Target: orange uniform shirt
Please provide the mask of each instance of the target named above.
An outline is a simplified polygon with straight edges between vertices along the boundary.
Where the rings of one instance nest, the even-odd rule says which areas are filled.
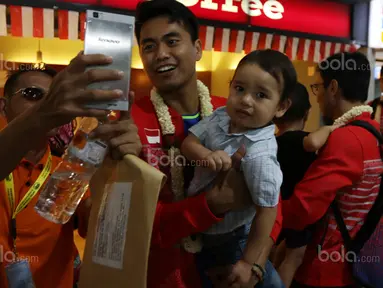
[[[39,196],[41,188],[25,209],[16,215],[17,237],[16,244],[20,259],[28,260],[35,283],[37,288],[68,288],[73,287],[74,261],[76,249],[73,236],[74,224],[73,219],[64,225],[55,224],[44,219],[35,212],[34,208]],[[5,288],[8,286],[5,268],[13,258],[12,247],[12,238],[9,233],[9,229],[13,211],[11,211],[9,200],[6,193],[4,180],[0,182],[0,287]],[[48,150],[40,161],[36,166],[23,159],[13,172],[14,185],[15,191],[15,205],[16,207],[27,192],[39,176],[48,158],[49,152]],[[79,232],[81,236],[85,236],[86,232],[86,210],[83,204],[85,199],[90,196],[88,191],[76,212],[79,220]],[[52,156],[52,167],[51,174],[61,159]]]

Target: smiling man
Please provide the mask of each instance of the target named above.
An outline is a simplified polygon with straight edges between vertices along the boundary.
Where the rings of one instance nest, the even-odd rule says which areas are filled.
[[[192,252],[194,243],[189,236],[206,230],[216,223],[222,220],[222,215],[233,209],[237,209],[249,204],[251,201],[243,179],[237,179],[228,187],[224,185],[224,190],[216,187],[197,196],[184,199],[185,189],[189,184],[194,172],[192,166],[160,165],[165,163],[161,159],[175,160],[189,128],[211,114],[216,108],[225,105],[227,99],[211,96],[208,88],[197,79],[196,64],[202,57],[202,45],[198,38],[199,28],[196,18],[191,11],[178,1],[172,0],[157,0],[141,2],[137,8],[135,31],[144,68],[154,87],[149,97],[141,97],[132,107],[132,116],[136,123],[143,147],[141,156],[146,161],[162,171],[168,176],[168,180],[160,194],[154,222],[149,260],[147,288],[200,288],[201,282]],[[280,230],[280,220],[275,226],[271,237],[275,240]],[[274,242],[270,237],[270,248]],[[229,187],[236,187],[235,192]]]

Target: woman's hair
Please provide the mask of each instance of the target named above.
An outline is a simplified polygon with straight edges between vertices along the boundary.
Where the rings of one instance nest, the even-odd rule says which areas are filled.
[[[290,59],[284,54],[278,51],[268,49],[264,50],[256,50],[251,52],[242,58],[238,65],[236,69],[245,64],[257,64],[262,69],[274,77],[280,86],[281,88],[281,101],[287,100],[292,92],[293,92],[297,82],[297,74],[295,69]]]
[[[309,94],[305,86],[298,82],[293,93],[292,92],[289,98],[291,101],[291,105],[284,115],[277,120],[282,123],[285,122],[290,123],[288,122],[293,122],[305,119],[308,114],[309,110],[311,109],[311,105],[309,99]]]

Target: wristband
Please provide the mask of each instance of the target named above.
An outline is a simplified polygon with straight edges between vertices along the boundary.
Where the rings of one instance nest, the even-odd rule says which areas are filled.
[[[258,281],[262,283],[264,279],[265,272],[264,268],[263,268],[259,265],[255,263],[254,263],[252,267],[252,271],[258,279]]]

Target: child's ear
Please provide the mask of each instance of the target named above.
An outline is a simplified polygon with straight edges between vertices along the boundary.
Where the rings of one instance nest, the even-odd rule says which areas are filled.
[[[275,116],[278,118],[282,117],[291,106],[292,102],[291,99],[288,99],[284,101],[279,104],[277,111]]]

